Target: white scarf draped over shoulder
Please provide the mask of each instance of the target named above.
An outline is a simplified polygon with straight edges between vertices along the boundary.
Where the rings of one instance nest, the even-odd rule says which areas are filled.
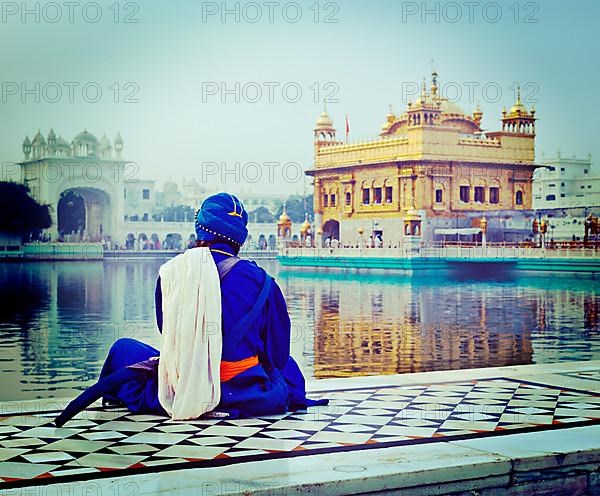
[[[160,404],[174,420],[192,419],[216,408],[220,400],[220,365],[222,348],[221,309],[221,299],[220,282],[217,267],[208,248],[201,247],[188,250],[163,264],[159,271],[161,283],[163,323],[161,349],[158,371],[158,393]]]

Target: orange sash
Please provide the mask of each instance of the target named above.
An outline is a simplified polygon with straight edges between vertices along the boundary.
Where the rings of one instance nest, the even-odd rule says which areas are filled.
[[[232,362],[228,361],[221,361],[220,366],[220,382],[226,382],[243,372],[254,366],[259,365],[258,356],[255,355],[241,360]]]

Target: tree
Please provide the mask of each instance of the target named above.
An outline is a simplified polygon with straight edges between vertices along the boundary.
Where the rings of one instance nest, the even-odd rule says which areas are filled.
[[[29,188],[24,185],[11,182],[0,182],[0,230],[8,231],[14,233],[20,233],[26,241],[32,236],[37,239],[41,230],[49,228],[52,224],[49,205],[41,205],[29,195]]]
[[[248,213],[249,222],[264,223],[275,223],[275,217],[265,206],[261,206],[253,210]]]
[[[305,197],[300,195],[291,195],[286,201],[286,211],[292,222],[297,223],[303,222],[305,218],[305,212],[309,214],[309,218],[313,218],[313,196],[309,195]],[[282,213],[283,209],[282,205],[277,211],[275,216],[277,220]]]

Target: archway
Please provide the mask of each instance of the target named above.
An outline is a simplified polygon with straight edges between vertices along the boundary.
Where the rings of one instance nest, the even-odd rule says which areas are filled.
[[[168,233],[163,243],[163,248],[169,250],[181,250],[183,247],[182,238],[181,234],[177,233]]]
[[[152,250],[153,249],[159,250],[161,249],[161,245],[158,234],[156,233],[152,233],[150,237]]]
[[[68,190],[61,193],[57,208],[58,220],[58,231],[61,238],[66,236],[70,237],[74,234],[78,241],[83,237],[83,233],[86,227],[86,211],[84,198],[74,190]]]
[[[138,242],[138,249],[143,250],[149,249],[150,247],[150,242],[146,233],[143,232],[138,235],[137,244]]]
[[[323,243],[329,238],[339,240],[339,222],[335,220],[328,220],[323,226],[323,232],[322,237]]]
[[[128,233],[125,242],[125,248],[129,250],[133,250],[135,246],[135,235],[132,233]]]
[[[97,242],[102,241],[106,233],[110,233],[110,201],[109,196],[105,191],[95,188],[77,187],[63,190],[60,194],[57,206],[57,228],[59,236],[70,238],[69,241],[88,241]]]
[[[260,250],[265,250],[267,247],[267,240],[264,234],[260,234],[258,239],[257,248]]]

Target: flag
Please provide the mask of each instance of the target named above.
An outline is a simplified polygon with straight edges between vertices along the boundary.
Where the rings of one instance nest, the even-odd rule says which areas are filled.
[[[348,141],[349,129],[349,125],[348,114],[346,114],[346,118],[345,122],[346,126],[346,144]]]

